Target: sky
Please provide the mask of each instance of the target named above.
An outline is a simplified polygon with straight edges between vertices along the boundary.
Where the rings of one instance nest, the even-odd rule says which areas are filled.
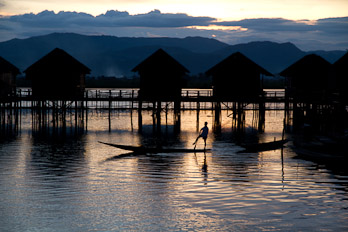
[[[229,44],[247,43],[253,41],[291,42],[303,50],[348,50],[348,0],[210,0],[178,0],[174,1],[160,0],[0,0],[0,42],[16,38],[24,38],[56,32],[72,32],[91,35],[112,35],[122,37],[176,37],[199,36],[213,38]]]

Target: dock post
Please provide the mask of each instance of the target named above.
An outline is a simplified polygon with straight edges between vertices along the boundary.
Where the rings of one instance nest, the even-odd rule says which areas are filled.
[[[134,108],[134,90],[132,90],[132,94],[131,99],[132,97],[131,104],[131,110],[135,109]]]
[[[199,132],[200,127],[199,123],[200,119],[199,121],[200,111],[200,106],[199,95],[200,95],[198,90],[197,97],[198,97],[197,104],[197,108],[196,123],[196,131]]]
[[[236,102],[233,102],[233,119],[236,119],[237,111],[236,106]]]
[[[86,120],[85,125],[85,129],[87,133],[88,127],[88,90],[86,91],[85,102],[86,103],[85,110],[86,110],[85,115],[86,115],[85,118],[86,116],[85,122]]]
[[[161,132],[161,101],[158,101],[157,104],[156,116],[157,124],[157,133],[160,134]]]
[[[222,120],[221,115],[221,102],[215,102],[213,103],[214,107],[214,123],[213,128],[215,133],[221,133],[221,118]]]
[[[238,103],[238,107],[237,112],[238,110],[237,114],[238,112],[237,121],[237,130],[238,132],[242,132],[242,131],[244,127],[244,114],[243,103],[239,101]]]
[[[77,132],[78,118],[78,105],[76,100],[75,102],[75,132]]]
[[[264,132],[265,128],[265,102],[263,97],[262,96],[259,102],[259,114],[258,131],[260,132]]]
[[[181,123],[181,101],[179,100],[175,100],[174,103],[174,132],[175,134],[179,134],[180,133]]]
[[[111,107],[112,103],[111,96],[111,90],[109,90],[109,101],[108,114],[109,128],[109,132],[111,132]]]
[[[138,132],[141,133],[142,131],[142,101],[143,100],[139,99],[138,104]]]

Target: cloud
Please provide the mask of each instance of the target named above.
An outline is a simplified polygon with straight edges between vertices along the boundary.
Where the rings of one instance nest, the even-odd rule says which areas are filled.
[[[239,26],[247,28],[250,30],[258,31],[277,32],[321,32],[323,33],[334,32],[347,35],[348,31],[348,17],[343,17],[339,18],[332,18],[320,19],[315,21],[305,20],[290,20],[279,18],[270,18],[250,19],[246,19],[238,21],[221,22],[217,23],[218,25],[231,26]]]
[[[182,27],[195,25],[200,26],[208,25],[217,19],[209,17],[197,17],[189,16],[186,14],[164,14],[157,10],[152,11],[146,14],[131,15],[127,12],[113,11],[109,11],[104,14],[99,15],[95,17],[89,14],[73,12],[66,12],[62,11],[56,14],[52,11],[47,11],[47,10],[37,14],[27,14],[8,17],[6,19],[13,22],[16,22],[24,26],[39,27],[57,27],[84,26],[107,27]]]
[[[234,34],[237,36],[232,40],[244,40],[247,42],[261,39],[279,42],[292,42],[302,49],[306,50],[317,49],[329,50],[334,49],[338,49],[343,50],[347,49],[348,33],[348,17],[343,17],[339,18],[330,18],[315,20],[289,20],[281,18],[269,18],[249,19],[245,19],[238,21],[225,21],[216,23],[217,25],[241,27],[249,29],[244,33]]]
[[[100,15],[96,17],[97,22],[109,23],[113,26],[124,27],[183,27],[195,25],[199,26],[203,26],[208,25],[217,19],[209,17],[195,17],[184,14],[176,13],[178,14],[161,13],[158,9],[145,14],[130,15],[126,12],[112,11],[108,11],[106,14]]]
[[[277,31],[306,31],[310,30],[310,28],[309,21],[297,21],[289,20],[281,18],[260,18],[258,19],[246,19],[238,21],[221,22],[217,24],[219,25],[230,26],[240,26],[246,28],[250,30],[259,31],[266,31],[270,32]]]
[[[35,14],[28,14],[12,16],[0,17],[0,32],[2,41],[8,40],[16,37],[21,38],[45,34],[53,32],[72,32],[84,34],[100,34],[120,36],[141,37],[157,36],[178,37],[194,36],[213,37],[229,44],[244,43],[252,41],[256,41],[267,40],[277,42],[293,42],[303,50],[318,49],[328,50],[337,49],[343,50],[347,49],[348,33],[348,17],[334,18],[328,18],[316,20],[290,20],[282,18],[267,18],[245,19],[237,21],[219,21],[215,18],[209,17],[197,17],[188,15],[184,13],[163,13],[158,10],[154,10],[144,14],[138,14],[132,15],[125,11],[110,10],[103,14],[96,16],[84,13],[62,11],[57,13],[48,10]]]

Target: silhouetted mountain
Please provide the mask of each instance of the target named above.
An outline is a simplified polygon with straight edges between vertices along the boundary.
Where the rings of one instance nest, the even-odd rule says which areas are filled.
[[[199,37],[175,38],[132,38],[108,36],[88,36],[70,33],[54,33],[49,35],[33,37],[26,39],[15,39],[0,43],[0,55],[16,66],[22,71],[55,48],[61,48],[88,67],[92,69],[92,75],[99,76],[99,75],[112,76],[133,75],[130,70],[147,57],[161,47],[188,69],[193,74],[203,73],[216,64],[233,53],[239,51],[271,73],[278,73],[302,57],[310,53],[314,53],[319,55],[331,62],[335,61],[345,54],[345,51],[326,51],[304,52],[291,43],[256,42],[234,45],[232,46],[213,39]]]
[[[302,57],[307,54],[296,47],[296,46],[291,43],[279,43],[269,42],[265,42],[253,42],[231,46],[227,49],[217,51],[218,54],[222,54],[226,57],[231,54],[239,51],[262,67],[269,71],[273,73],[277,73],[281,71]]]

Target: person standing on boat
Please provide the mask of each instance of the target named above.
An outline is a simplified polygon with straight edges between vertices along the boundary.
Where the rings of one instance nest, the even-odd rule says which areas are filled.
[[[195,145],[194,149],[195,147],[196,149],[196,144],[199,138],[203,138],[205,146],[204,144],[204,148],[206,148],[206,142],[209,130],[209,128],[207,126],[208,122],[205,122],[205,126],[202,128],[201,128],[199,136],[198,136],[193,144],[194,145]]]

